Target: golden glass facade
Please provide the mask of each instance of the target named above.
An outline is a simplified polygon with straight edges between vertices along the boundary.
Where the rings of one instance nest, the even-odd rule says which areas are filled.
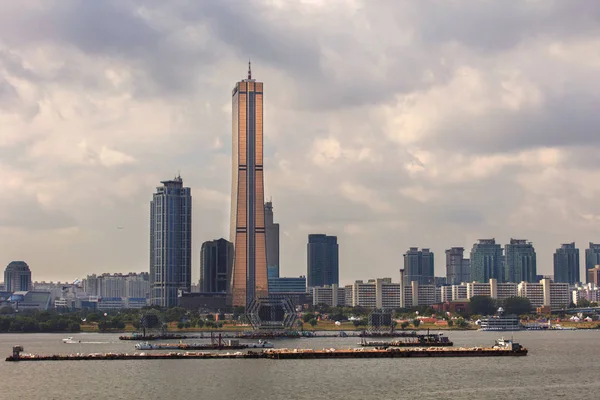
[[[232,94],[232,123],[233,165],[230,239],[234,244],[235,251],[230,292],[233,306],[247,306],[254,298],[268,296],[264,202],[263,151],[263,83],[254,81],[250,78],[237,83]]]

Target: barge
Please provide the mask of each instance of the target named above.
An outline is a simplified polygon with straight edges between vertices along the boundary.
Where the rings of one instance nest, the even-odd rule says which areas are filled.
[[[429,334],[419,335],[415,337],[410,337],[403,340],[387,341],[369,341],[362,338],[358,345],[365,347],[384,347],[382,348],[393,347],[449,347],[453,346],[453,342],[449,341],[449,338],[445,336],[441,333],[437,334]]]
[[[53,355],[20,354],[24,351],[22,346],[14,346],[12,355],[6,358],[7,362],[30,361],[71,361],[94,360],[122,360],[189,359],[269,359],[273,360],[292,359],[306,359],[369,358],[398,358],[421,357],[486,357],[509,356],[524,356],[528,355],[528,350],[522,346],[509,340],[499,339],[493,347],[449,348],[432,347],[412,348],[384,348],[326,349],[321,350],[303,349],[269,349],[262,351],[255,351],[227,353],[207,352],[175,352],[156,354],[158,353],[105,353]]]
[[[218,342],[206,343],[166,343],[152,344],[148,342],[143,343],[139,343],[135,345],[136,350],[236,350],[252,348],[274,348],[273,344],[265,340],[260,340],[256,343],[240,343],[239,340],[228,340],[224,341],[220,340]]]

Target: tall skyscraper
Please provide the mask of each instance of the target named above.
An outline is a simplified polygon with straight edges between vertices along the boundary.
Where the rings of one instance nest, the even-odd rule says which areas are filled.
[[[265,203],[264,211],[265,213],[266,248],[267,253],[266,257],[267,261],[268,277],[279,277],[279,244],[280,240],[279,233],[279,224],[274,222],[272,202],[270,201]]]
[[[580,270],[579,249],[575,247],[575,242],[566,244],[562,244],[560,248],[554,253],[554,282],[574,284],[580,282]]]
[[[487,283],[492,278],[496,279],[500,283],[504,281],[504,274],[503,267],[504,263],[503,250],[500,244],[496,244],[495,239],[479,239],[478,242],[473,245],[470,258],[470,280],[476,282]]]
[[[536,253],[532,243],[525,240],[515,239],[511,238],[509,244],[505,245],[505,259],[504,278],[505,282],[510,282],[519,283],[523,281],[535,283],[537,274]]]
[[[237,82],[232,93],[232,145],[233,149],[232,160],[233,165],[230,238],[234,246],[235,254],[230,293],[233,306],[246,306],[255,298],[268,296],[267,262],[264,205],[263,148],[263,84],[251,78],[250,64],[247,79]]]
[[[233,264],[234,252],[233,244],[222,238],[217,240],[209,241],[203,243],[201,248],[200,261],[200,281],[199,279],[200,292],[210,293],[219,292],[227,292],[231,278],[231,273]]]
[[[433,284],[434,278],[434,254],[429,249],[423,248],[420,252],[417,247],[412,247],[403,255],[404,261],[404,282],[409,285],[411,282],[415,281],[423,285],[429,285]]]
[[[446,283],[449,285],[459,285],[463,282],[470,282],[470,259],[464,259],[464,247],[453,247],[445,251],[446,257]]]
[[[328,236],[324,234],[311,234],[308,236],[307,253],[307,284],[308,288],[317,287],[328,285],[339,284],[339,248],[336,236]]]
[[[7,266],[4,273],[4,279],[5,291],[9,292],[26,291],[32,290],[31,272],[29,266],[23,261],[12,261]]]
[[[178,290],[191,291],[191,238],[192,230],[191,223],[192,201],[190,188],[184,187],[182,177],[178,176],[172,180],[162,181],[163,186],[158,187],[150,204],[150,294],[151,304],[166,307],[177,306]]]
[[[585,267],[586,271],[591,270],[589,269],[594,269],[596,265],[600,265],[600,244],[596,244],[589,241],[589,248],[585,250]],[[590,283],[587,272],[586,274],[586,283]]]

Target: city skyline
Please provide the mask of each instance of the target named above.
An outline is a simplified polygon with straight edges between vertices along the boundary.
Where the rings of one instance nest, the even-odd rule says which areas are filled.
[[[8,188],[0,196],[4,206],[0,213],[1,264],[25,259],[38,280],[71,280],[96,272],[145,271],[148,265],[148,197],[157,181],[181,172],[193,193],[192,281],[198,281],[199,251],[202,241],[228,236],[231,152],[230,89],[251,57],[256,74],[268,85],[268,142],[265,146],[265,192],[275,202],[281,233],[281,276],[298,276],[305,270],[306,236],[314,232],[330,232],[339,238],[341,279],[344,283],[363,278],[363,265],[372,265],[374,276],[387,276],[405,249],[426,246],[437,255],[436,275],[443,275],[443,252],[452,246],[470,248],[479,237],[494,237],[503,245],[512,237],[531,239],[537,251],[537,274],[553,274],[553,252],[562,243],[576,242],[582,253],[588,242],[600,242],[597,207],[599,166],[594,160],[600,144],[595,128],[600,120],[595,111],[598,65],[595,61],[593,7],[553,1],[541,9],[528,2],[505,4],[455,2],[433,6],[420,2],[399,2],[382,7],[374,4],[282,4],[257,1],[230,10],[224,5],[150,4],[143,14],[134,3],[54,6],[2,5],[0,72],[0,119],[4,125],[0,172]],[[88,36],[80,36],[78,15],[110,15],[92,20]],[[231,35],[230,26],[244,25],[244,35]],[[490,21],[487,35],[480,35],[482,21]],[[297,24],[283,27],[279,22],[293,19]]]

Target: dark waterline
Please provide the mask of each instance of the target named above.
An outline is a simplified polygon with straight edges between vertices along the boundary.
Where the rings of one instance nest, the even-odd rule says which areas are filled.
[[[514,338],[530,350],[528,357],[494,358],[324,360],[299,360],[274,362],[270,360],[231,360],[227,361],[177,360],[24,363],[8,363],[3,361],[15,344],[20,344],[30,353],[47,353],[134,352],[134,342],[118,341],[118,334],[73,334],[78,341],[95,343],[62,344],[62,334],[4,334],[0,336],[0,366],[1,398],[59,399],[72,398],[99,399],[242,399],[246,400],[313,399],[454,399],[596,399],[600,390],[600,382],[597,378],[600,357],[596,353],[600,331],[556,331],[552,332],[514,332]],[[275,347],[304,348],[357,347],[357,338],[275,339]],[[456,346],[489,346],[499,336],[496,332],[447,332]]]

